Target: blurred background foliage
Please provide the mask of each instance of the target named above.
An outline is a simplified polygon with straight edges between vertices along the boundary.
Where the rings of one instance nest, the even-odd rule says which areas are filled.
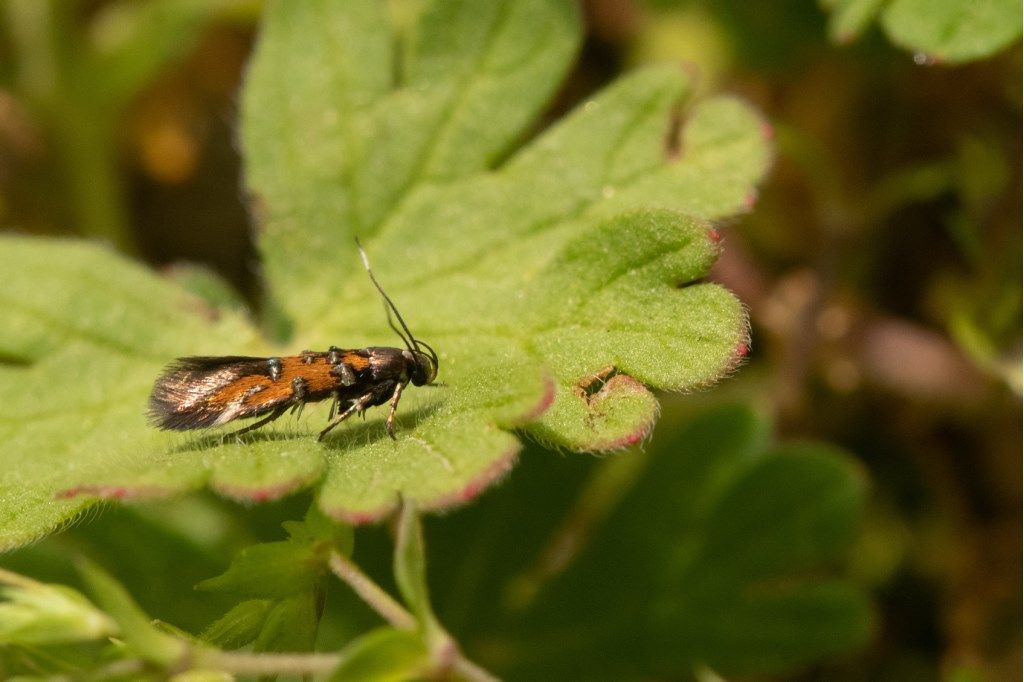
[[[701,396],[664,396],[665,412],[648,454],[616,474],[630,454],[598,459],[528,450],[511,480],[470,508],[427,522],[427,544],[439,613],[470,650],[493,629],[479,594],[451,587],[456,575],[493,585],[490,598],[530,581],[554,581],[566,566],[537,570],[485,547],[460,555],[471,538],[489,537],[503,527],[499,517],[528,509],[513,533],[580,545],[590,536],[562,518],[601,525],[658,457],[683,450],[682,426],[712,403],[743,403],[784,437],[810,437],[842,447],[859,459],[870,483],[862,532],[845,553],[848,572],[876,601],[875,633],[857,650],[794,674],[794,679],[1016,679],[1021,673],[1021,52],[1018,26],[987,52],[952,60],[902,47],[891,16],[865,20],[881,3],[642,0],[586,1],[587,39],[578,64],[548,113],[552,119],[632,65],[674,60],[699,73],[702,90],[739,92],[772,120],[777,148],[776,166],[750,214],[724,228],[727,246],[714,274],[750,307],[755,342],[751,359],[731,380]],[[262,5],[256,0],[7,0],[0,4],[0,225],[23,233],[97,237],[207,289],[218,286],[185,262],[209,266],[259,309],[258,267],[240,184],[236,138],[237,92]],[[234,552],[254,542],[281,540],[280,522],[301,517],[310,501],[302,497],[244,510],[210,495],[103,511],[62,534],[4,558],[3,565],[43,580],[79,584],[68,558],[83,553],[111,568],[150,614],[193,632],[200,632],[234,603],[215,593],[193,592],[194,585],[223,571]],[[336,644],[375,623],[371,612],[334,585],[319,640]],[[389,531],[376,527],[357,533],[356,558],[386,583]],[[650,510],[624,503],[609,533],[623,538],[648,527]]]

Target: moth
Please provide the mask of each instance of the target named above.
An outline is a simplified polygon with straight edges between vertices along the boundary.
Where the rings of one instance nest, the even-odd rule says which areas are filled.
[[[319,433],[318,440],[354,414],[363,415],[367,409],[388,403],[390,407],[386,422],[387,433],[393,440],[395,414],[403,392],[409,383],[420,386],[434,382],[438,369],[438,357],[433,348],[413,335],[395,305],[374,276],[367,256],[357,238],[356,244],[369,278],[383,298],[389,325],[401,339],[405,347],[371,347],[346,350],[333,345],[326,351],[303,351],[298,355],[274,357],[224,356],[196,356],[179,358],[168,365],[156,381],[149,399],[150,423],[163,430],[188,430],[220,426],[238,419],[263,417],[257,421],[227,435],[240,435],[261,427],[279,418],[289,410],[301,411],[306,403],[332,400],[327,426]],[[400,326],[395,325],[392,312]]]

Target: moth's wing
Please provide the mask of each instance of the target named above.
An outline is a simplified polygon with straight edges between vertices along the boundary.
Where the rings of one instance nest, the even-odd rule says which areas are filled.
[[[155,383],[149,399],[149,421],[160,429],[183,430],[206,427],[221,424],[243,415],[232,413],[231,407],[245,391],[271,381],[267,358],[240,356],[195,356],[180,358],[168,365]]]

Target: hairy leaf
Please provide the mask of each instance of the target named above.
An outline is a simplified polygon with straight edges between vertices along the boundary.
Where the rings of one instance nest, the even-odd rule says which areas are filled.
[[[274,604],[271,600],[254,599],[239,602],[220,618],[209,626],[202,634],[202,639],[217,647],[228,649],[241,648],[258,638],[270,611]]]
[[[729,97],[692,102],[688,77],[676,68],[652,67],[625,76],[540,133],[536,121],[568,69],[581,37],[576,5],[566,0],[427,2],[413,15],[388,16],[386,3],[270,2],[242,97],[245,166],[279,341],[267,340],[234,306],[216,307],[96,246],[8,237],[0,245],[5,321],[0,328],[0,437],[0,546],[18,545],[57,528],[95,500],[167,495],[205,485],[237,500],[266,501],[318,482],[320,508],[332,517],[362,522],[381,518],[405,497],[426,511],[464,503],[510,469],[520,448],[518,429],[551,444],[587,451],[608,451],[639,441],[652,429],[658,404],[646,386],[683,391],[708,385],[732,370],[747,349],[747,321],[741,304],[723,288],[702,281],[718,254],[720,236],[707,222],[748,210],[768,162],[768,128],[745,104]],[[291,355],[307,348],[400,346],[357,259],[353,236],[362,238],[378,275],[415,333],[440,353],[439,387],[408,387],[398,412],[396,443],[383,430],[386,408],[371,409],[364,423],[353,420],[317,443],[328,407],[314,406],[243,438],[222,439],[218,433],[168,434],[149,428],[144,417],[147,395],[162,366],[179,355]]]
[[[0,571],[0,582],[4,585],[0,590],[0,643],[6,646],[19,646],[32,647],[105,638],[117,633],[117,627],[112,619],[89,602],[81,593],[66,586],[41,583],[4,571]]]
[[[283,524],[290,535],[289,540],[252,545],[241,550],[222,574],[199,583],[195,589],[231,594],[245,599],[207,629],[205,635],[209,641],[235,642],[238,647],[254,640],[259,650],[299,650],[312,649],[327,588],[327,557],[332,552],[352,553],[353,534],[351,526],[333,523],[312,506],[302,522],[291,521]]]

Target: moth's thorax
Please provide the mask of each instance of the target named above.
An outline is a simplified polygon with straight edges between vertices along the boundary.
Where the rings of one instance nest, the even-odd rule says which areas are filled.
[[[388,347],[369,347],[364,349],[368,356],[370,371],[374,380],[391,380],[406,381],[409,377],[409,363],[405,355],[409,352],[398,348]]]

